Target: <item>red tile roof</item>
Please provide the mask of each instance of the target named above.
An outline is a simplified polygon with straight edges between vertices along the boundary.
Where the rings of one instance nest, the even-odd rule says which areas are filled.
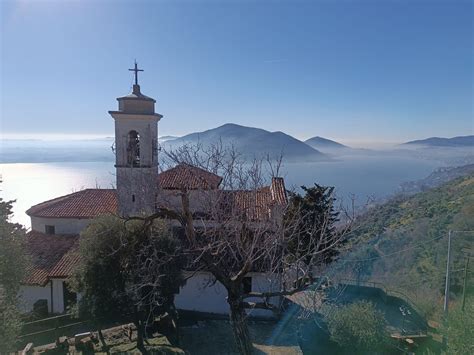
[[[217,189],[222,181],[221,177],[203,169],[182,163],[174,167],[159,174],[158,180],[161,188],[166,189],[174,189],[178,190],[183,188],[196,190],[197,189]]]
[[[75,251],[78,245],[78,236],[48,235],[36,231],[32,231],[28,233],[26,241],[26,249],[31,259],[31,263],[27,271],[27,276],[23,281],[24,284],[45,286],[51,277],[68,277],[79,259],[75,255]]]
[[[43,202],[32,207],[25,212],[30,216],[60,218],[93,218],[99,215],[109,213],[117,213],[118,209],[117,197],[115,189],[86,189],[74,193]]]
[[[233,214],[242,214],[250,220],[265,220],[270,217],[272,202],[271,195],[267,186],[258,190],[253,191],[247,190],[224,191],[226,197],[223,201],[223,208],[226,212],[230,208]]]
[[[287,196],[283,178],[272,178],[272,185],[255,190],[246,190],[224,191],[226,197],[222,202],[228,206],[223,206],[226,210],[230,207],[234,213],[243,213],[249,220],[265,220],[271,217],[272,207],[279,205],[284,206],[287,202]]]
[[[31,216],[55,218],[93,218],[99,215],[109,213],[117,213],[118,209],[116,190],[112,189],[87,189],[38,204],[27,210],[27,214]],[[247,218],[255,220],[269,217],[271,208],[276,205],[284,205],[288,202],[283,178],[272,178],[271,185],[254,191],[248,190],[225,191],[226,196],[224,200],[228,207],[232,206],[233,210],[237,209],[246,214]],[[222,180],[219,176],[201,169],[185,164],[181,164],[173,168],[159,174],[159,182],[164,189],[180,189],[184,187],[188,189],[217,189]]]
[[[48,275],[51,278],[66,278],[70,276],[74,270],[75,267],[79,264],[80,260],[80,256],[78,250],[78,242],[71,247],[71,248],[60,260],[53,268]]]
[[[49,235],[35,231],[30,231],[27,237],[27,250],[31,257],[32,262],[23,283],[44,286],[52,278],[68,278],[79,261],[79,256],[76,252],[78,245],[79,236]],[[32,207],[26,212],[30,215],[35,216],[61,218],[92,218],[100,214],[117,212],[117,204],[116,191],[109,189],[87,189],[42,203]],[[279,205],[284,205],[288,202],[283,178],[273,178],[271,185],[255,190],[237,190],[233,191],[223,190],[222,208],[228,211],[229,209],[235,213],[241,213],[251,220],[265,220],[270,217],[272,208]],[[188,176],[195,189],[200,182],[212,188],[217,188],[222,178],[208,172],[208,180],[202,181],[203,174],[201,170],[196,176]],[[176,188],[184,181],[177,178],[173,180],[171,175],[164,175],[169,178],[168,183]],[[186,171],[197,171],[186,166]],[[173,175],[177,174],[178,170],[174,170]]]
[[[270,191],[272,195],[272,198],[277,204],[284,205],[288,202],[284,180],[282,177],[273,177],[272,180],[270,187]]]

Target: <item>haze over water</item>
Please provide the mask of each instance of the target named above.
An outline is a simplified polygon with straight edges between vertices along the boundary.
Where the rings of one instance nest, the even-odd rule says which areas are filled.
[[[347,200],[353,193],[359,203],[363,203],[368,197],[382,198],[396,191],[400,183],[425,177],[436,168],[445,164],[439,161],[389,154],[381,151],[367,155],[343,156],[329,162],[305,163],[296,163],[288,162],[284,163],[281,175],[285,177],[286,187],[291,190],[296,189],[302,185],[311,185],[315,182],[324,185],[335,186],[337,195]],[[115,170],[113,161],[113,156],[110,151],[103,154],[111,158],[104,161],[71,162],[19,163],[0,164],[0,172],[3,182],[0,187],[2,196],[5,200],[16,199],[13,220],[29,227],[30,223],[29,218],[24,212],[32,205],[82,189],[98,187],[103,188],[110,188],[115,186]]]

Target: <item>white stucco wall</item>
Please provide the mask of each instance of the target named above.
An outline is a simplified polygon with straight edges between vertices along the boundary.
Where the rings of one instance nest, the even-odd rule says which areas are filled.
[[[192,212],[209,212],[210,207],[216,205],[217,198],[218,198],[216,190],[192,190],[188,192],[189,198],[190,208]],[[176,190],[160,189],[158,192],[158,198],[157,202],[160,208],[161,207],[169,208],[174,210],[181,211],[182,207],[181,190]]]
[[[20,289],[20,309],[24,312],[29,312],[33,310],[33,306],[35,302],[41,299],[46,299],[48,304],[48,312],[53,313],[64,313],[63,292],[63,283],[64,279],[53,279],[44,286],[28,285],[22,285]],[[51,309],[51,294],[53,297],[53,304],[52,302],[53,309]]]
[[[65,279],[52,279],[53,287],[53,308],[52,313],[62,313],[65,311],[64,307],[63,288],[63,281],[65,281]]]
[[[49,283],[43,287],[39,286],[23,285],[20,288],[20,302],[19,307],[21,311],[25,312],[29,312],[33,310],[33,304],[37,301],[41,299],[46,299],[48,304],[48,312],[51,312],[51,284]]]
[[[203,272],[199,272],[187,280],[186,284],[181,288],[179,293],[175,299],[175,304],[178,309],[227,315],[229,312],[229,306],[226,299],[227,292],[220,282],[213,282],[213,276],[209,273]],[[268,291],[272,289],[272,284],[264,274],[251,273],[246,276],[252,277],[252,291]],[[260,309],[248,310],[249,316],[268,317],[274,317],[271,311]],[[280,299],[276,297],[271,300],[272,304],[277,305]]]
[[[84,229],[85,229],[92,220],[93,219],[84,219],[62,218],[51,218],[37,217],[31,216],[31,225],[33,230],[40,232],[45,233],[45,225],[55,225],[55,234],[78,234]]]

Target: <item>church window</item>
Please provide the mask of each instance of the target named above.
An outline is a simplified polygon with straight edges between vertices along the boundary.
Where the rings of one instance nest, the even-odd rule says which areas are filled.
[[[140,166],[140,136],[137,131],[131,130],[128,135],[127,158],[127,162],[129,166],[138,167]]]
[[[53,225],[45,225],[45,233],[47,234],[54,235],[55,233],[55,226]]]
[[[135,202],[135,196],[136,195],[132,194],[132,202]]]

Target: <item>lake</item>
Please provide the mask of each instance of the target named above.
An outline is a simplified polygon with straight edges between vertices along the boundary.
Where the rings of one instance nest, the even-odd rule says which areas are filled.
[[[363,203],[368,197],[382,198],[396,191],[400,183],[425,177],[435,169],[443,164],[439,161],[381,153],[380,154],[360,155],[339,157],[335,161],[314,163],[287,163],[283,165],[282,174],[285,178],[287,188],[296,189],[302,185],[311,185],[315,182],[324,185],[336,186],[337,195],[348,200],[352,194],[356,196],[359,203]],[[35,204],[85,188],[97,187],[108,188],[115,186],[115,176],[113,162],[109,161],[76,162],[70,163],[58,162],[36,163],[16,163],[0,164],[0,172],[3,182],[0,186],[2,198],[6,200],[16,199],[13,220],[30,227],[29,217],[24,213],[28,208]]]

